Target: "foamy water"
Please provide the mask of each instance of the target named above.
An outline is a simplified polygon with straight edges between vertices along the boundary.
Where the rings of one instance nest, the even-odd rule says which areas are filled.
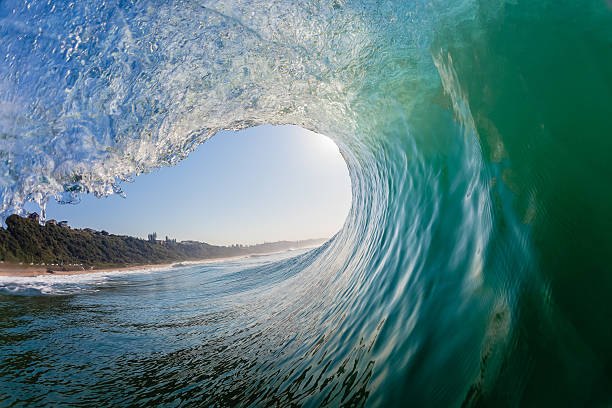
[[[44,295],[62,295],[84,293],[98,290],[97,287],[103,285],[109,281],[120,277],[138,274],[147,274],[166,271],[170,268],[143,268],[143,269],[96,272],[68,275],[59,275],[49,274],[32,277],[8,276],[0,276],[0,293],[16,295],[33,295],[37,294]]]

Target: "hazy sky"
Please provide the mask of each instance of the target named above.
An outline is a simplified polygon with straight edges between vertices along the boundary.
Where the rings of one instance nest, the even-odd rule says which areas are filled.
[[[263,126],[236,132],[223,132],[212,137],[182,162],[172,168],[163,168],[136,178],[135,183],[123,183],[122,188],[128,194],[126,199],[116,196],[99,199],[86,195],[79,205],[62,205],[52,202],[47,206],[47,218],[69,221],[70,226],[79,228],[88,227],[113,233],[146,237],[148,233],[157,232],[159,239],[167,236],[181,240],[198,240],[216,244],[242,243],[247,244],[268,241],[329,237],[341,228],[349,209],[351,198],[348,170],[336,146],[330,139],[294,126]]]

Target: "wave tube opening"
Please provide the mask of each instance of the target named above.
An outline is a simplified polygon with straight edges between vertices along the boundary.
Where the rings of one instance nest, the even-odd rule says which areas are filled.
[[[201,241],[216,245],[253,244],[286,240],[328,239],[341,229],[350,208],[351,190],[348,170],[337,146],[327,137],[293,126],[263,126],[237,131],[223,131],[208,140],[175,166],[155,169],[148,174],[134,177],[134,183],[120,184],[125,200],[116,195],[103,200],[80,194],[77,205],[60,205],[51,200],[45,208],[46,219],[67,220],[73,228],[91,228],[108,231],[114,234],[145,237],[153,231],[162,237],[167,236],[173,239]],[[25,210],[40,211],[33,205],[27,205]]]

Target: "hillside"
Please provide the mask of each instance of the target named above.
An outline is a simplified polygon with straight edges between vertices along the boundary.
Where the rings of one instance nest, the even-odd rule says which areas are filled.
[[[176,242],[172,240],[166,241],[146,240],[129,236],[120,236],[97,231],[72,229],[48,223],[42,227],[37,220],[11,215],[6,220],[7,229],[0,228],[0,261],[14,263],[21,262],[25,263],[66,265],[73,264],[98,267],[105,266],[120,266],[169,263],[177,261],[203,259],[275,252],[299,247],[316,245],[324,240],[285,241],[247,246],[217,246],[195,241]]]

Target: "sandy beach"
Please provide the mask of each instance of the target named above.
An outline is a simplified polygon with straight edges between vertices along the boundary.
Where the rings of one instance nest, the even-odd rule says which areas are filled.
[[[120,271],[128,271],[155,268],[161,268],[170,267],[176,263],[166,264],[135,265],[123,267],[105,268],[81,269],[79,267],[71,266],[66,266],[66,270],[62,270],[62,266],[51,266],[31,265],[8,263],[0,263],[0,276],[34,277],[44,275],[75,275],[93,273]]]
[[[248,257],[248,255],[240,255],[232,257],[212,258],[197,260],[180,261],[164,264],[153,264],[135,265],[120,267],[103,267],[90,269],[90,268],[81,269],[82,267],[75,265],[60,266],[56,265],[34,265],[4,262],[0,262],[0,276],[34,277],[44,275],[76,275],[92,273],[142,270],[156,268],[170,268],[174,265],[184,265],[184,266],[233,260]]]

